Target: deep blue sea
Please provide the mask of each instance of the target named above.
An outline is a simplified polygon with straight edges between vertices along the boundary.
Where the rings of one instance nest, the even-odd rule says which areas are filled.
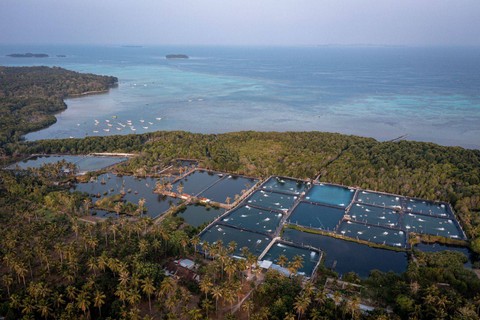
[[[429,141],[445,145],[455,145],[471,148],[480,148],[480,48],[339,47],[152,47],[92,46],[12,46],[0,45],[0,66],[38,65],[59,66],[76,71],[117,76],[120,85],[106,94],[67,99],[68,109],[57,116],[58,122],[47,129],[26,135],[28,140],[136,133],[163,130],[182,130],[205,133],[217,133],[246,130],[273,131],[309,131],[313,130],[360,135],[386,141],[406,134],[409,140]],[[12,58],[5,55],[24,52],[47,53],[50,58]],[[187,60],[166,60],[165,55],[170,53],[184,53],[191,57]]]

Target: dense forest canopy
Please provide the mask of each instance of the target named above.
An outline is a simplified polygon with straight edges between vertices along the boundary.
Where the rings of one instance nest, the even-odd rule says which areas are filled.
[[[54,114],[65,109],[64,98],[91,92],[102,92],[107,90],[117,83],[117,78],[109,76],[102,76],[91,74],[84,74],[57,67],[6,67],[0,66],[0,149],[5,143],[18,141],[26,133],[44,128],[52,124],[56,121]]]

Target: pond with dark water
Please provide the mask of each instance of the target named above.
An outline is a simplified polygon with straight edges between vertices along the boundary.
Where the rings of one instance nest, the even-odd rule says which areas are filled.
[[[193,196],[197,196],[200,193],[205,190],[223,177],[223,175],[216,173],[203,170],[196,170],[196,171],[177,181],[173,185],[173,192],[178,192],[178,187],[180,184],[183,188],[182,193],[188,194]]]
[[[406,237],[405,233],[401,230],[395,229],[391,229],[380,227],[367,225],[353,222],[349,221],[345,221],[339,226],[338,233],[351,238],[363,240],[379,244],[382,244],[397,247],[405,247],[406,243]]]
[[[284,192],[296,194],[299,194],[306,191],[309,187],[309,183],[304,182],[304,181],[286,178],[276,177],[270,177],[262,186],[263,189],[271,191]]]
[[[267,209],[276,210],[284,212],[288,211],[292,207],[294,203],[297,199],[297,196],[293,195],[289,195],[281,193],[272,192],[261,190],[257,190],[245,201],[249,204],[255,205]]]
[[[335,231],[345,213],[345,209],[314,204],[306,202],[300,202],[294,209],[288,220],[289,223],[299,225],[310,228],[321,229],[327,231]]]
[[[199,195],[201,197],[203,197],[219,203],[226,203],[227,196],[230,200],[230,203],[233,203],[236,195],[241,196],[245,192],[251,189],[258,181],[257,179],[243,177],[239,176],[225,175],[222,180],[217,182]]]
[[[200,205],[188,205],[185,210],[178,212],[176,216],[182,217],[186,223],[194,227],[198,227],[206,223],[209,223],[221,215],[226,211],[216,207],[208,207]]]
[[[353,242],[315,234],[307,233],[292,229],[285,229],[282,238],[300,245],[308,245],[323,251],[325,255],[325,260],[324,264],[328,268],[335,266],[334,270],[340,274],[344,274],[350,272],[354,272],[363,278],[367,278],[371,270],[376,269],[385,272],[392,271],[396,273],[401,273],[405,271],[407,267],[407,254],[404,252],[399,252],[383,249],[374,248]]]
[[[262,233],[270,234],[274,233],[277,228],[278,227],[283,215],[282,213],[267,211],[269,210],[263,210],[253,207],[247,205],[238,207],[222,218],[223,223],[245,229]]]
[[[275,264],[279,266],[278,261],[279,256],[284,255],[288,260],[287,264],[283,267],[287,267],[289,262],[292,262],[295,256],[300,256],[302,259],[302,267],[296,273],[310,277],[315,269],[315,268],[319,262],[320,257],[320,253],[316,251],[307,248],[303,248],[282,243],[276,242],[267,252],[264,256],[262,260],[266,260],[271,261]]]
[[[270,242],[271,238],[262,234],[241,230],[220,224],[214,224],[205,231],[200,237],[202,242],[207,241],[210,245],[221,239],[226,248],[230,242],[233,241],[237,244],[234,254],[235,255],[241,256],[241,249],[246,246],[252,254],[259,256],[265,249]]]

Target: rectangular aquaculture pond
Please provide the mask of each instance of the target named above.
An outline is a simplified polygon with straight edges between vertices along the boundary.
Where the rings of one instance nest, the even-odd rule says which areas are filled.
[[[402,208],[402,199],[404,198],[398,196],[380,193],[365,191],[358,191],[357,201],[363,203],[382,207],[397,208],[399,209]]]
[[[275,232],[282,218],[283,214],[260,209],[246,205],[247,206],[241,206],[227,214],[226,216],[222,217],[222,223],[253,231],[270,234]]]
[[[400,213],[396,212],[390,208],[386,208],[373,206],[360,203],[354,203],[350,209],[349,214],[352,220],[357,222],[366,223],[372,225],[384,226],[394,228],[400,228],[399,221]]]
[[[177,216],[182,217],[186,223],[194,227],[198,227],[202,225],[207,224],[211,222],[225,212],[225,210],[220,208],[214,207],[208,207],[201,205],[188,205],[185,209],[177,213]]]
[[[284,192],[295,194],[299,194],[306,191],[309,187],[309,183],[304,182],[304,181],[286,178],[276,177],[270,177],[262,186],[263,189],[271,191]]]
[[[100,198],[107,196],[111,196],[119,194],[124,194],[123,199],[134,204],[138,204],[139,200],[143,198],[145,201],[146,215],[156,218],[170,208],[170,206],[178,204],[182,200],[153,193],[158,179],[152,178],[138,178],[131,176],[118,176],[106,173],[98,176],[96,180],[85,183],[78,183],[73,186],[70,191],[75,191],[84,192],[90,194],[94,203]]]
[[[24,170],[30,168],[39,168],[45,164],[53,164],[61,161],[65,161],[69,163],[73,163],[77,166],[77,170],[81,173],[91,171],[95,171],[129,160],[125,157],[101,156],[77,155],[42,155],[40,156],[34,156],[6,167],[12,170],[17,169]]]
[[[408,199],[406,203],[407,205],[406,210],[415,213],[423,214],[441,217],[446,218],[452,216],[444,203],[437,203],[425,200],[413,199]]]
[[[385,272],[392,271],[396,273],[401,273],[405,271],[407,267],[407,253],[370,247],[366,245],[321,235],[303,232],[296,230],[286,228],[282,236],[283,239],[302,245],[308,245],[320,249],[323,253],[324,259],[324,265],[342,275],[349,272],[356,272],[361,278],[366,278],[369,274],[371,270],[376,269]]]
[[[298,256],[302,258],[302,267],[298,269],[297,274],[304,275],[308,277],[311,277],[315,269],[318,264],[322,254],[318,251],[305,248],[291,245],[279,242],[275,242],[263,257],[262,260],[265,261],[272,261],[275,265],[283,268],[287,268],[290,263],[294,261],[294,257]],[[280,266],[278,258],[282,255],[287,258],[287,262],[284,266]]]
[[[223,177],[223,175],[216,173],[203,170],[196,170],[196,171],[177,181],[173,185],[173,192],[179,192],[179,185],[182,188],[181,193],[187,194],[195,196],[205,190]]]
[[[305,202],[300,202],[295,208],[291,214],[288,220],[289,223],[299,225],[310,228],[320,229],[328,231],[335,231],[340,222],[345,214],[345,210],[340,208],[313,204]]]
[[[403,221],[405,229],[409,232],[413,232],[423,234],[427,234],[441,236],[449,238],[464,239],[464,236],[457,225],[453,220],[434,217],[432,216],[409,213],[405,213],[403,217]]]
[[[235,201],[235,196],[240,196],[244,193],[251,189],[258,181],[257,179],[250,178],[239,176],[225,175],[223,179],[219,181],[200,194],[199,197],[203,197],[219,203],[227,203],[227,198],[229,198],[229,202],[232,203]]]
[[[259,206],[263,208],[282,211],[285,212],[289,210],[293,205],[298,196],[278,193],[261,190],[256,190],[247,200],[248,203],[254,205]]]
[[[339,233],[345,236],[370,242],[398,247],[405,247],[406,243],[406,235],[402,230],[390,229],[379,227],[361,224],[348,221],[344,221],[340,226],[338,232]]]
[[[241,230],[236,228],[218,224],[214,224],[203,233],[200,236],[202,242],[206,240],[209,244],[213,244],[220,240],[222,241],[224,246],[227,247],[232,240],[236,243],[236,249],[234,253],[236,255],[241,256],[241,249],[246,246],[252,254],[259,256],[265,249],[272,239],[265,235],[253,232]]]
[[[307,194],[305,199],[309,201],[314,202],[330,205],[341,207],[347,207],[351,202],[354,196],[355,190],[344,187],[334,185],[324,184],[314,184]]]

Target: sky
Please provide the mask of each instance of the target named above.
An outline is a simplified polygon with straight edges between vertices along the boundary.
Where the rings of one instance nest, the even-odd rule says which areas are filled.
[[[112,44],[165,45],[344,45],[360,44],[379,45],[450,46],[455,45],[480,46],[480,0],[167,0],[0,0],[0,44]]]

